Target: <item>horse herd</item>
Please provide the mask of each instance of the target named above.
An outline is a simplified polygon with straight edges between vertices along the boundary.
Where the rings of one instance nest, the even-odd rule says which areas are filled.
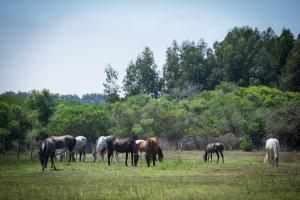
[[[116,156],[118,159],[118,153],[125,153],[126,155],[125,165],[127,166],[128,156],[130,152],[131,158],[131,165],[136,167],[140,156],[140,152],[145,152],[146,161],[149,168],[152,160],[154,167],[158,155],[158,160],[162,161],[164,157],[162,150],[159,144],[159,139],[156,137],[150,137],[146,140],[135,140],[132,138],[119,138],[115,136],[102,136],[97,139],[93,152],[93,162],[95,162],[97,158],[97,154],[101,155],[103,161],[104,163],[104,157],[107,152],[108,164],[110,166],[112,159],[114,151]],[[85,151],[87,143],[87,139],[83,136],[74,137],[70,135],[66,135],[62,136],[51,136],[45,139],[40,146],[38,154],[42,166],[42,170],[46,170],[49,157],[51,161],[51,168],[56,169],[54,162],[56,155],[57,150],[62,154],[67,150],[69,153],[69,163],[71,160],[75,160],[74,154],[78,152],[80,156],[78,161],[81,161],[81,157],[85,161]]]
[[[159,144],[159,138],[155,137],[150,137],[146,140],[135,140],[132,138],[121,138],[114,136],[101,136],[96,141],[93,151],[93,162],[95,162],[98,154],[101,156],[103,163],[105,154],[107,153],[108,166],[112,161],[113,153],[118,158],[118,153],[126,153],[125,165],[128,166],[127,162],[129,153],[130,153],[132,166],[137,166],[138,161],[141,153],[144,151],[147,165],[149,168],[152,161],[154,167],[158,157],[158,161],[162,161],[164,157],[162,150]],[[74,137],[70,135],[66,135],[62,136],[50,136],[43,141],[39,148],[38,156],[43,170],[47,168],[49,157],[51,161],[51,168],[56,169],[54,162],[57,151],[64,151],[68,150],[69,154],[69,163],[71,160],[75,161],[74,153],[79,153],[79,161],[85,160],[85,151],[87,143],[87,139],[83,136]],[[275,138],[271,138],[266,141],[266,149],[267,153],[265,158],[265,162],[268,158],[269,165],[278,166],[279,156],[279,141]],[[221,154],[223,164],[224,162],[224,157],[223,153],[224,149],[224,145],[220,143],[211,143],[207,145],[204,156],[203,157],[204,161],[212,161],[212,154],[216,152],[217,158],[217,164],[219,161],[219,154]]]

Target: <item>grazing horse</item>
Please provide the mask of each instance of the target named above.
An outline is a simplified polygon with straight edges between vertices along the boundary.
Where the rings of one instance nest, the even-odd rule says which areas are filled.
[[[271,138],[266,141],[266,149],[267,153],[265,158],[265,162],[267,158],[268,160],[268,162],[270,166],[278,166],[279,158],[279,154],[280,148],[279,141],[275,138]]]
[[[220,153],[222,157],[222,161],[224,164],[224,159],[223,152],[224,148],[223,144],[219,143],[211,143],[209,144],[208,144],[206,148],[205,153],[203,156],[204,161],[208,161],[209,163],[209,155],[210,153],[211,163],[212,161],[212,154],[215,153],[217,154],[217,164],[219,161],[219,153]]]
[[[114,151],[121,153],[126,153],[126,158],[125,165],[128,166],[127,163],[128,157],[128,153],[131,153],[131,162],[132,166],[137,166],[137,164],[139,157],[138,152],[138,148],[136,144],[134,139],[130,138],[118,138],[113,136],[106,139],[108,151],[108,165],[110,165],[111,161],[111,157]]]
[[[40,162],[42,166],[42,170],[44,171],[47,167],[48,160],[50,156],[51,162],[51,168],[53,167],[55,171],[56,169],[54,162],[54,159],[55,155],[56,145],[54,140],[50,138],[46,138],[48,139],[45,139],[40,147],[39,151],[38,153]]]
[[[147,141],[145,140],[137,140],[135,141],[138,147],[138,149],[141,155],[141,152],[145,152],[146,154],[147,146]]]
[[[86,155],[85,156],[85,151],[87,143],[87,141],[86,137],[82,136],[77,136],[76,138],[75,136],[76,143],[73,150],[77,153],[78,151],[79,155],[79,160],[81,163],[81,158],[83,154],[83,161],[85,161]],[[73,155],[73,159],[75,162],[74,153]],[[76,156],[77,158],[77,155]]]
[[[73,150],[76,144],[76,140],[73,136],[69,135],[65,135],[63,136],[51,136],[48,138],[46,139],[52,139],[55,143],[55,149],[66,149],[64,148],[68,149],[69,153],[69,162],[71,161],[72,153]]]
[[[97,156],[98,152],[99,153],[102,159],[102,160],[104,164],[104,158],[105,154],[108,150],[107,151],[107,146],[106,139],[114,136],[100,136],[96,141],[95,148],[93,152],[93,162],[96,162]],[[118,163],[118,154],[116,151],[116,155],[117,161]]]
[[[162,161],[164,157],[161,149],[159,145],[159,139],[156,137],[151,137],[147,139],[146,143],[146,147],[144,147],[146,150],[146,160],[148,167],[150,167],[150,163],[152,158],[153,166],[155,166],[156,156],[158,153],[158,157],[159,161]]]

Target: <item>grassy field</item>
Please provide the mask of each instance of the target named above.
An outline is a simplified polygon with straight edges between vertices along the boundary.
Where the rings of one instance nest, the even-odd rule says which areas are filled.
[[[0,157],[0,199],[173,199],[293,199],[299,199],[300,195],[300,153],[280,153],[281,158],[279,168],[271,168],[263,163],[264,153],[262,152],[247,153],[239,152],[225,152],[225,164],[205,163],[201,160],[202,152],[189,152],[165,152],[166,159],[163,163],[159,163],[157,167],[146,167],[145,158],[139,161],[138,167],[126,167],[123,162],[117,163],[113,163],[111,167],[101,162],[93,163],[89,161],[82,163],[57,163],[57,171],[48,170],[42,171],[38,161],[32,162],[22,156],[18,162],[14,156]]]

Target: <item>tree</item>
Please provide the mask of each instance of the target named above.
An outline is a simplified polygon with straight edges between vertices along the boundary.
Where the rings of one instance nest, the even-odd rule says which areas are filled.
[[[179,54],[180,49],[176,41],[177,40],[174,40],[171,47],[168,47],[166,54],[166,63],[164,64],[163,71],[163,75],[165,83],[165,86],[168,93],[173,89],[177,87],[178,81],[181,76],[180,59]]]
[[[284,67],[287,61],[288,56],[294,45],[294,36],[289,29],[286,29],[284,27],[279,38],[278,44],[279,52],[279,60],[280,58],[279,64],[282,68]]]
[[[120,92],[119,87],[117,84],[118,78],[118,72],[109,64],[105,67],[106,79],[106,83],[103,84],[104,88],[104,95],[107,102],[113,103],[120,100],[119,93]]]
[[[26,103],[28,106],[30,108],[37,111],[38,115],[38,121],[42,124],[40,125],[46,126],[51,115],[54,113],[55,109],[55,104],[56,104],[55,100],[55,96],[48,91],[50,90],[44,89],[41,91],[39,91],[33,90],[30,95],[26,98]]]
[[[257,53],[253,57],[253,64],[251,68],[250,66],[249,73],[249,85],[257,85],[278,86],[278,78],[280,70],[279,60],[278,39],[274,31],[270,28],[269,28],[260,34],[260,39],[256,42]]]
[[[204,40],[200,40],[197,44],[195,42],[187,41],[182,42],[181,46],[179,48],[176,41],[173,41],[172,46],[167,49],[167,56],[163,74],[166,88],[166,91],[176,96],[187,96],[196,94],[200,90],[211,88],[214,86],[214,80],[209,79],[213,70],[216,66],[216,60],[212,49],[208,48]]]
[[[130,63],[126,70],[126,75],[124,80],[123,81],[124,85],[124,89],[127,96],[130,96],[142,93],[151,95],[153,97],[158,97],[161,91],[162,86],[158,74],[159,74],[157,71],[157,67],[154,61],[154,57],[152,52],[149,47],[146,47],[144,51],[138,56],[136,61],[134,62],[136,63],[130,62]]]
[[[298,39],[295,44],[294,48],[291,51],[288,57],[287,61],[286,66],[285,65],[286,70],[283,74],[281,78],[281,88],[285,90],[296,91],[300,92],[300,78],[299,80],[300,74],[300,39]]]
[[[260,37],[259,31],[246,26],[241,28],[235,27],[228,33],[223,41],[219,43],[215,43],[214,47],[218,65],[222,68],[223,81],[233,82],[238,84],[240,86],[249,86],[249,70],[253,65],[253,60],[254,56],[257,52],[256,44]]]
[[[87,137],[89,141],[94,141],[101,135],[107,135],[107,129],[109,125],[109,121],[108,114],[102,107],[98,106],[86,105],[82,105],[66,104],[62,103],[57,106],[57,110],[51,117],[47,126],[46,132],[51,133],[57,135],[64,135],[69,134],[75,136],[81,135]]]

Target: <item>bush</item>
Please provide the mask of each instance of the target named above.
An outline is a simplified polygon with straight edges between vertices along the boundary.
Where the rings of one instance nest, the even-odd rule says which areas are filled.
[[[251,138],[248,136],[247,136],[241,141],[240,146],[240,148],[244,151],[251,151],[253,148],[253,146]]]

